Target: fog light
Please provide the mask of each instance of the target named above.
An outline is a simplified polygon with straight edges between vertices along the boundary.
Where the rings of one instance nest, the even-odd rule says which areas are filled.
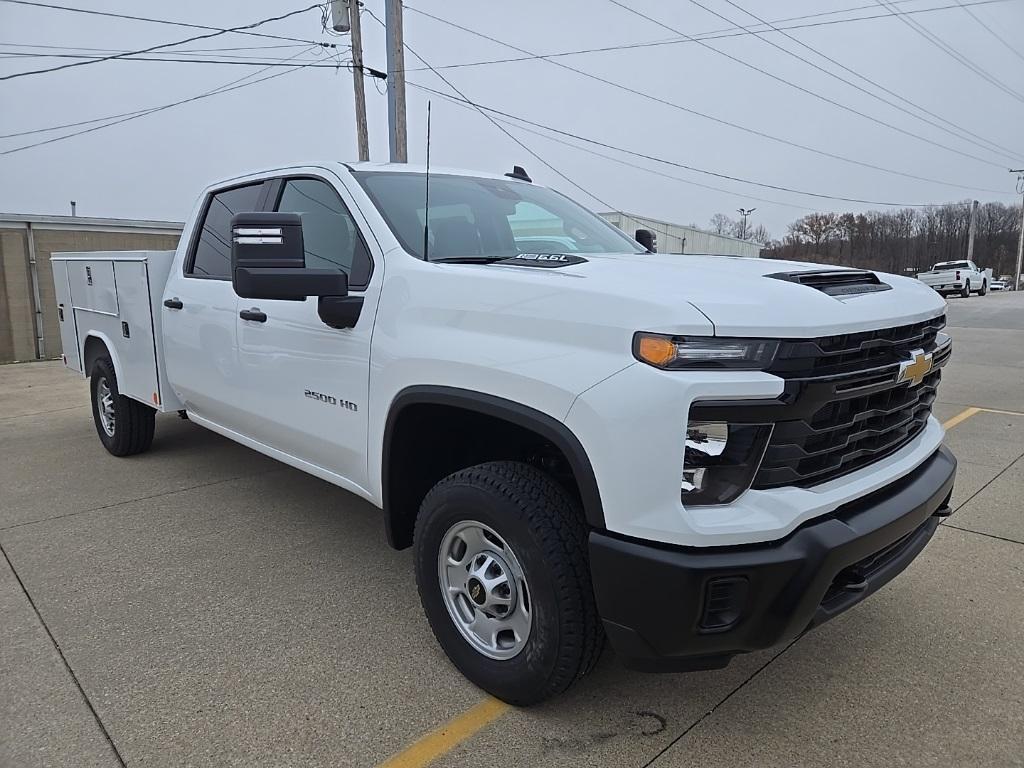
[[[684,504],[701,505],[730,503],[749,488],[762,458],[772,430],[772,425],[750,425],[715,422],[693,421],[687,427],[682,472],[681,499]]]

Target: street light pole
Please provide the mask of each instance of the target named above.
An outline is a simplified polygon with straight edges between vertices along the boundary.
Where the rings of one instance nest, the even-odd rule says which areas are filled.
[[[739,239],[746,239],[747,227],[747,217],[757,209],[755,208],[746,209],[742,208],[736,209],[742,217],[741,234]]]

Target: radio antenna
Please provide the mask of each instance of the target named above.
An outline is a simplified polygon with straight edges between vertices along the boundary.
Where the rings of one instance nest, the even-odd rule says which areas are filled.
[[[428,99],[427,113],[426,156],[425,189],[424,225],[423,244],[423,257],[424,261],[429,261],[428,255],[429,243],[429,192],[430,170],[430,149],[431,127],[431,103]]]

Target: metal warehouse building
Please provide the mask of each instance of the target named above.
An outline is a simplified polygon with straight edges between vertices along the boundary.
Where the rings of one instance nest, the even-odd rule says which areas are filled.
[[[177,246],[182,224],[173,222],[112,219],[69,216],[45,216],[0,214],[0,363],[5,362],[55,358],[62,354],[50,260],[53,252],[104,250],[172,250]]]
[[[673,254],[713,254],[752,257],[759,258],[762,244],[729,236],[721,235],[691,227],[628,213],[606,212],[598,214],[603,218],[632,237],[637,229],[648,229],[656,234],[658,252]]]

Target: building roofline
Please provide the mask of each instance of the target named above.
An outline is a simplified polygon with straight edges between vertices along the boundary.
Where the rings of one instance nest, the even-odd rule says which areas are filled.
[[[766,244],[755,241],[739,238],[729,235],[720,234],[701,228],[658,219],[649,216],[622,211],[607,211],[598,213],[601,217],[615,215],[627,216],[636,219],[651,221],[658,224],[700,232],[725,239],[756,246],[763,248]]]
[[[5,224],[12,225],[22,225],[26,224],[39,225],[41,229],[48,225],[59,225],[62,229],[78,227],[88,229],[124,228],[136,229],[163,230],[179,232],[183,229],[184,223],[180,222],[157,220],[143,220],[97,217],[0,213],[0,228]]]

